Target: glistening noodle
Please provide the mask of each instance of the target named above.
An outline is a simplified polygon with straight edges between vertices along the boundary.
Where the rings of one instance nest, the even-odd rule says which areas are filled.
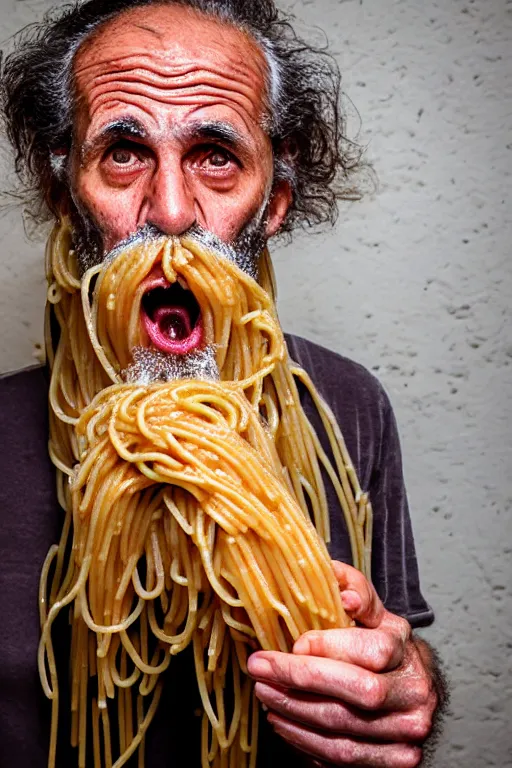
[[[129,245],[79,279],[68,223],[64,220],[53,232],[48,245],[47,355],[51,369],[50,404],[50,454],[57,471],[58,500],[65,512],[61,540],[50,551],[43,567],[40,595],[42,634],[38,658],[44,691],[53,703],[49,766],[56,766],[58,747],[59,683],[52,642],[52,624],[63,608],[69,611],[71,626],[71,676],[72,744],[78,748],[77,765],[86,768],[89,742],[95,768],[119,768],[139,749],[158,705],[165,670],[174,656],[191,643],[203,709],[202,767],[256,766],[258,707],[246,666],[248,653],[257,648],[288,651],[303,631],[348,626],[328,554],[329,522],[323,471],[335,488],[351,542],[354,565],[369,575],[371,540],[371,505],[360,487],[337,423],[305,372],[290,361],[275,309],[269,254],[263,254],[258,283],[221,254],[191,238],[159,238]],[[182,279],[199,302],[204,343],[215,350],[218,378],[188,378],[141,385],[128,376],[135,351],[147,343],[140,320],[144,281],[157,266],[170,284]],[[297,379],[309,390],[318,410],[333,456],[329,459],[300,405]]]

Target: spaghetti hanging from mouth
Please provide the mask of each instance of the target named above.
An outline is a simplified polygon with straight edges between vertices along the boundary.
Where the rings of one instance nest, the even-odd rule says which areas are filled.
[[[50,550],[42,572],[40,597],[42,632],[39,659],[43,688],[53,704],[49,765],[56,765],[59,704],[57,673],[52,644],[52,624],[60,611],[69,606],[71,625],[72,743],[78,747],[78,766],[85,767],[89,731],[95,766],[120,768],[142,744],[160,697],[162,674],[174,656],[191,643],[203,709],[202,768],[256,765],[258,707],[246,666],[247,654],[257,648],[287,651],[305,630],[348,626],[325,544],[329,539],[329,520],[323,475],[334,485],[350,539],[354,565],[369,575],[372,507],[359,485],[336,421],[305,372],[290,361],[275,309],[272,275],[267,253],[262,259],[259,284],[221,254],[192,238],[158,238],[129,245],[79,279],[66,221],[53,232],[48,247],[49,298],[46,324],[48,359],[52,371],[50,391],[50,454],[57,471],[58,499],[66,513],[61,542]],[[202,338],[191,354],[213,349],[217,377],[176,379],[147,384],[133,379],[134,351],[156,346],[157,357],[166,354],[148,331],[146,317],[158,325],[167,311],[189,335],[200,321]],[[311,392],[331,448],[331,460],[300,406],[297,379]],[[58,341],[52,341],[52,313],[59,328]]]

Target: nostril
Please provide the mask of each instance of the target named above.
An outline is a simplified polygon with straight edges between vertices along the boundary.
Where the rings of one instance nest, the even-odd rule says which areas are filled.
[[[141,233],[149,238],[154,238],[165,237],[166,233],[159,227],[155,224],[149,221],[147,221],[140,229]]]

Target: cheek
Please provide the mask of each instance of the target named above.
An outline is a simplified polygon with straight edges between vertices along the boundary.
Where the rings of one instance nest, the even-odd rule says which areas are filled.
[[[225,201],[216,201],[216,205],[209,208],[206,212],[204,223],[200,221],[198,223],[219,237],[225,242],[230,242],[234,240],[252,217],[251,211],[247,207],[233,206],[225,205]]]
[[[107,250],[115,245],[118,240],[130,233],[136,228],[137,214],[137,206],[134,191],[129,189],[121,190],[115,190],[111,188],[106,188],[96,179],[86,177],[78,180],[75,193],[79,202],[87,211],[97,224],[104,238]]]
[[[236,193],[224,196],[220,199],[215,195],[203,192],[200,207],[204,215],[204,222],[198,222],[227,242],[233,242],[241,232],[259,213],[266,200],[266,185],[261,182],[256,185],[249,185],[243,189],[238,189]]]

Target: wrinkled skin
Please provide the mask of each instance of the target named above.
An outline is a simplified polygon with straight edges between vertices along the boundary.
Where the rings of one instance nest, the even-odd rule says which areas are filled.
[[[72,198],[100,231],[105,253],[144,224],[152,224],[168,235],[179,235],[196,223],[231,243],[249,226],[261,226],[267,239],[280,228],[292,197],[288,183],[272,184],[272,146],[265,129],[265,62],[255,43],[241,32],[182,8],[160,6],[129,11],[108,23],[81,47],[74,63],[78,96],[70,167]],[[432,688],[428,648],[412,638],[409,623],[385,610],[375,592],[361,574],[347,566],[335,565],[345,605],[360,627],[309,633],[297,641],[292,654],[257,652],[250,659],[250,672],[257,681],[257,695],[268,708],[270,722],[281,736],[309,756],[313,764],[360,765],[411,768],[421,760],[420,744],[428,735],[437,698]]]
[[[410,625],[406,620],[387,611],[373,588],[361,573],[346,564],[333,562],[340,586],[344,606],[359,625],[355,628],[307,632],[295,643],[292,654],[260,651],[252,655],[249,661],[249,671],[257,681],[256,694],[269,711],[268,718],[277,733],[298,749],[330,765],[382,766],[386,768],[412,768],[418,765],[422,756],[420,745],[429,735],[437,699],[428,671],[429,647],[412,637]]]
[[[267,237],[275,233],[283,220],[290,201],[290,188],[285,182],[274,187],[268,207],[267,202],[272,184],[272,146],[264,127],[265,62],[255,45],[242,33],[183,9],[162,7],[129,12],[112,21],[81,48],[74,63],[78,98],[71,163],[74,198],[83,206],[102,232],[105,252],[143,225],[150,223],[166,234],[181,234],[196,223],[229,243],[265,208]]]

